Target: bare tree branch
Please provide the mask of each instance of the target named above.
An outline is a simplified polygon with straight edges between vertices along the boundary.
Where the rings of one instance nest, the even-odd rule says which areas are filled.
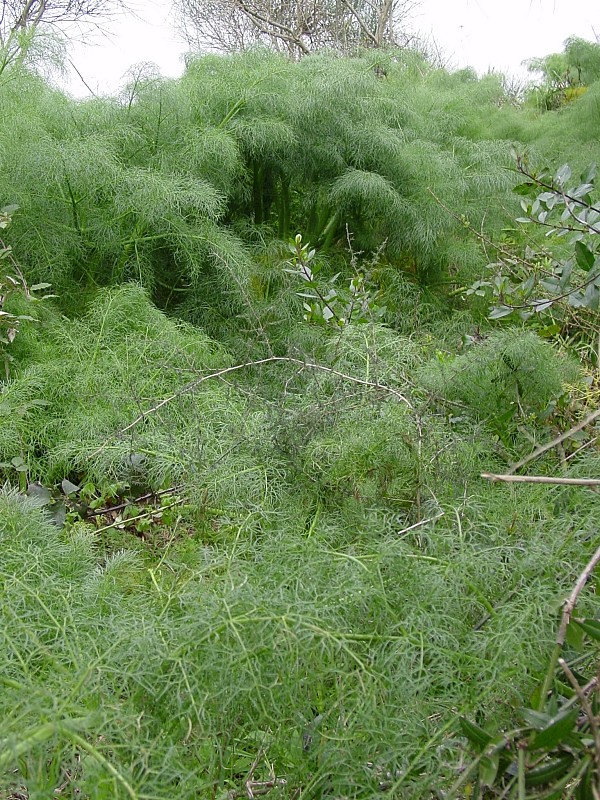
[[[37,30],[50,29],[64,33],[65,27],[76,24],[82,29],[90,27],[100,28],[101,24],[127,8],[127,0],[0,0],[0,75],[31,57],[35,49],[32,45],[37,39]]]
[[[408,38],[401,29],[416,0],[292,0],[288,3],[277,0],[176,0],[181,26],[189,42],[201,49],[214,49],[228,51],[240,51],[253,44],[262,42],[276,49],[284,48],[294,57],[302,56],[319,49],[331,49],[345,53],[353,52],[360,48],[393,46]]]

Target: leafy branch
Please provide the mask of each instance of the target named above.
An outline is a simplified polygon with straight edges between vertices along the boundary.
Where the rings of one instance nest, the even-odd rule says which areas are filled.
[[[548,261],[548,256],[530,252],[525,259],[506,258],[488,266],[497,272],[491,280],[479,280],[464,293],[468,296],[490,296],[494,302],[490,309],[490,319],[517,316],[526,321],[552,309],[559,309],[564,301],[571,307],[597,311],[600,303],[600,259],[595,238],[599,232],[600,211],[594,201],[595,191],[596,168],[593,164],[581,175],[579,181],[572,182],[572,171],[568,164],[561,166],[553,176],[546,170],[538,172],[531,170],[522,156],[517,156],[517,171],[528,180],[516,186],[514,191],[521,196],[521,206],[525,214],[515,221],[524,224],[534,224],[547,228],[547,238],[568,236],[573,254],[565,259],[550,258],[550,269],[540,273],[539,264],[541,259]]]
[[[340,329],[352,322],[368,322],[385,314],[385,307],[379,303],[379,292],[370,292],[368,276],[358,270],[350,280],[347,289],[336,286],[340,273],[325,281],[319,279],[319,266],[315,261],[316,250],[308,244],[302,244],[302,234],[297,234],[293,242],[288,245],[293,256],[288,263],[287,273],[300,278],[303,282],[303,290],[296,293],[303,299],[304,320],[323,325],[332,325]]]

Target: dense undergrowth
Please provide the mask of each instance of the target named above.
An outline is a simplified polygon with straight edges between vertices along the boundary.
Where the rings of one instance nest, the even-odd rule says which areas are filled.
[[[294,63],[261,52],[193,60],[180,82],[143,74],[117,98],[73,102],[17,68],[0,86],[0,200],[20,207],[6,212],[0,266],[19,279],[2,285],[2,354],[7,356],[0,397],[0,580],[0,797],[181,798],[287,797],[300,798],[442,797],[462,774],[466,744],[456,720],[463,714],[495,731],[513,727],[517,708],[529,705],[546,672],[562,601],[597,546],[598,499],[589,487],[489,483],[480,473],[500,473],[574,425],[595,408],[597,362],[564,346],[577,323],[594,337],[593,308],[583,318],[505,326],[488,320],[486,304],[465,288],[490,274],[489,261],[547,245],[513,224],[519,208],[511,150],[582,166],[597,156],[597,83],[558,111],[543,115],[510,101],[499,77],[443,72],[412,53],[350,59],[316,56]],[[538,475],[595,476],[598,458],[591,425],[534,461]],[[289,238],[299,232],[314,250],[309,277],[290,256]],[[486,788],[473,778],[455,796],[472,797]],[[34,283],[50,284],[56,297],[36,301]],[[595,616],[591,592],[580,599],[582,614]]]

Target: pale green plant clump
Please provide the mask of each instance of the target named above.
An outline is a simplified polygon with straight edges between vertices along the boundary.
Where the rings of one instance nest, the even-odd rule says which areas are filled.
[[[99,547],[92,529],[78,522],[60,532],[28,499],[6,490],[0,498],[2,562],[2,716],[7,720],[0,745],[5,792],[47,793],[61,786],[90,797],[215,797],[272,781],[283,795],[370,797],[383,791],[421,798],[453,778],[455,710],[492,709],[500,719],[506,684],[517,699],[532,689],[552,632],[551,616],[542,611],[557,601],[556,573],[589,546],[587,526],[556,536],[565,519],[555,515],[547,488],[518,494],[480,483],[478,472],[501,460],[483,423],[451,423],[433,414],[417,381],[412,403],[379,387],[405,391],[404,376],[431,357],[416,344],[376,324],[324,336],[334,373],[286,363],[249,367],[233,381],[203,377],[233,366],[230,354],[199,330],[173,322],[156,309],[139,286],[129,285],[101,293],[83,317],[73,322],[50,317],[41,323],[47,344],[40,362],[24,331],[21,367],[3,392],[2,458],[22,453],[32,476],[49,485],[62,479],[135,481],[158,489],[172,480],[187,494],[187,504],[157,557],[134,542]],[[538,353],[527,362],[529,380],[543,381],[551,365],[557,375],[547,392],[560,389],[560,362],[513,334],[513,349]],[[364,335],[372,360],[359,356],[357,337]],[[471,358],[486,358],[488,343],[474,344]],[[416,507],[427,524],[412,528]]]
[[[130,279],[141,281],[161,305],[178,306],[186,300],[202,311],[199,321],[212,320],[214,332],[253,295],[255,266],[248,229],[261,230],[267,239],[287,239],[298,231],[323,252],[338,248],[351,233],[357,251],[371,252],[385,246],[385,258],[411,272],[421,283],[442,276],[456,264],[457,247],[472,249],[456,215],[468,211],[474,224],[485,223],[490,232],[505,220],[502,203],[510,203],[509,147],[468,133],[461,121],[477,97],[493,111],[496,93],[435,70],[408,53],[385,57],[385,80],[366,57],[345,60],[321,55],[296,64],[268,53],[254,53],[228,58],[209,56],[191,61],[181,81],[166,81],[153,74],[137,73],[118,99],[73,102],[43,87],[38,78],[19,77],[20,90],[4,91],[0,100],[3,122],[0,131],[2,173],[0,193],[23,209],[14,222],[13,239],[31,279],[49,281],[65,303],[74,284],[87,288]],[[468,272],[482,266],[481,254],[472,252]]]
[[[22,338],[23,356],[19,377],[4,387],[1,407],[0,460],[9,465],[15,456],[24,459],[30,479],[52,484],[68,477],[77,483],[85,479],[100,485],[118,481],[156,489],[186,481],[210,482],[218,496],[225,489],[226,476],[231,473],[243,484],[245,468],[254,475],[247,488],[260,493],[268,467],[255,464],[250,443],[260,439],[263,421],[259,409],[250,409],[242,395],[215,380],[203,383],[203,376],[232,365],[231,356],[196,328],[169,320],[148,302],[146,294],[139,286],[128,285],[101,294],[83,319],[68,323],[59,317],[45,321],[45,347],[38,352],[27,346],[25,334]],[[145,413],[165,402],[155,413]],[[185,389],[197,382],[194,392]]]
[[[579,372],[576,362],[566,357],[561,358],[550,345],[531,332],[512,330],[493,332],[482,341],[470,347],[462,354],[445,358],[442,354],[423,368],[422,378],[427,388],[446,400],[461,402],[479,419],[497,420],[499,426],[506,425],[515,417],[541,414],[547,410],[549,403],[560,395],[565,384],[577,381]]]
[[[114,553],[98,566],[92,534],[83,531],[61,533],[27,502],[8,491],[0,497],[3,599],[1,607],[3,736],[0,745],[4,792],[26,789],[33,797],[63,785],[88,797],[210,797],[244,789],[245,781],[279,781],[281,795],[292,797],[299,786],[312,796],[371,796],[387,789],[404,797],[425,797],[452,777],[455,711],[469,712],[474,705],[500,713],[509,685],[513,701],[524,698],[533,685],[522,664],[534,675],[541,666],[551,634],[551,608],[557,597],[557,583],[543,580],[545,574],[563,574],[567,562],[581,560],[592,521],[576,528],[547,509],[547,490],[531,491],[525,503],[508,489],[500,495],[482,488],[480,495],[445,511],[447,516],[414,533],[399,536],[393,518],[374,517],[352,531],[343,530],[329,512],[313,519],[309,528],[282,511],[274,524],[258,514],[236,523],[211,545],[202,545],[202,533],[163,552],[159,564],[134,551]]]

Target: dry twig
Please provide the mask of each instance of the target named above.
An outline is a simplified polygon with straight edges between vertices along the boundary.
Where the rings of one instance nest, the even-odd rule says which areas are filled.
[[[507,474],[480,473],[482,478],[495,482],[524,483],[552,484],[557,485],[594,486],[600,486],[600,479],[582,478],[560,478],[548,476],[527,476]]]
[[[523,466],[554,447],[558,445],[588,425],[600,416],[600,408],[587,416],[578,424],[546,444],[540,446],[527,456],[522,459],[511,467],[507,474],[512,474]]]
[[[89,457],[92,458],[105,450],[109,441],[118,438],[136,426],[145,419],[176,399],[194,390],[207,380],[219,378],[237,371],[275,362],[298,364],[301,368],[320,371],[337,376],[347,381],[384,392],[394,396],[406,405],[415,415],[419,436],[419,445],[422,439],[422,426],[420,418],[411,402],[400,391],[379,383],[357,378],[330,367],[287,356],[272,356],[259,360],[247,362],[218,370],[202,376],[187,384],[177,391],[142,413],[128,425],[112,436],[99,448],[91,453]]]
[[[598,722],[598,718],[594,713],[586,693],[584,689],[582,688],[564,659],[559,658],[559,663],[568,680],[578,697],[582,709],[588,719],[594,742],[594,756],[596,777],[596,781],[600,784],[600,732]]]

